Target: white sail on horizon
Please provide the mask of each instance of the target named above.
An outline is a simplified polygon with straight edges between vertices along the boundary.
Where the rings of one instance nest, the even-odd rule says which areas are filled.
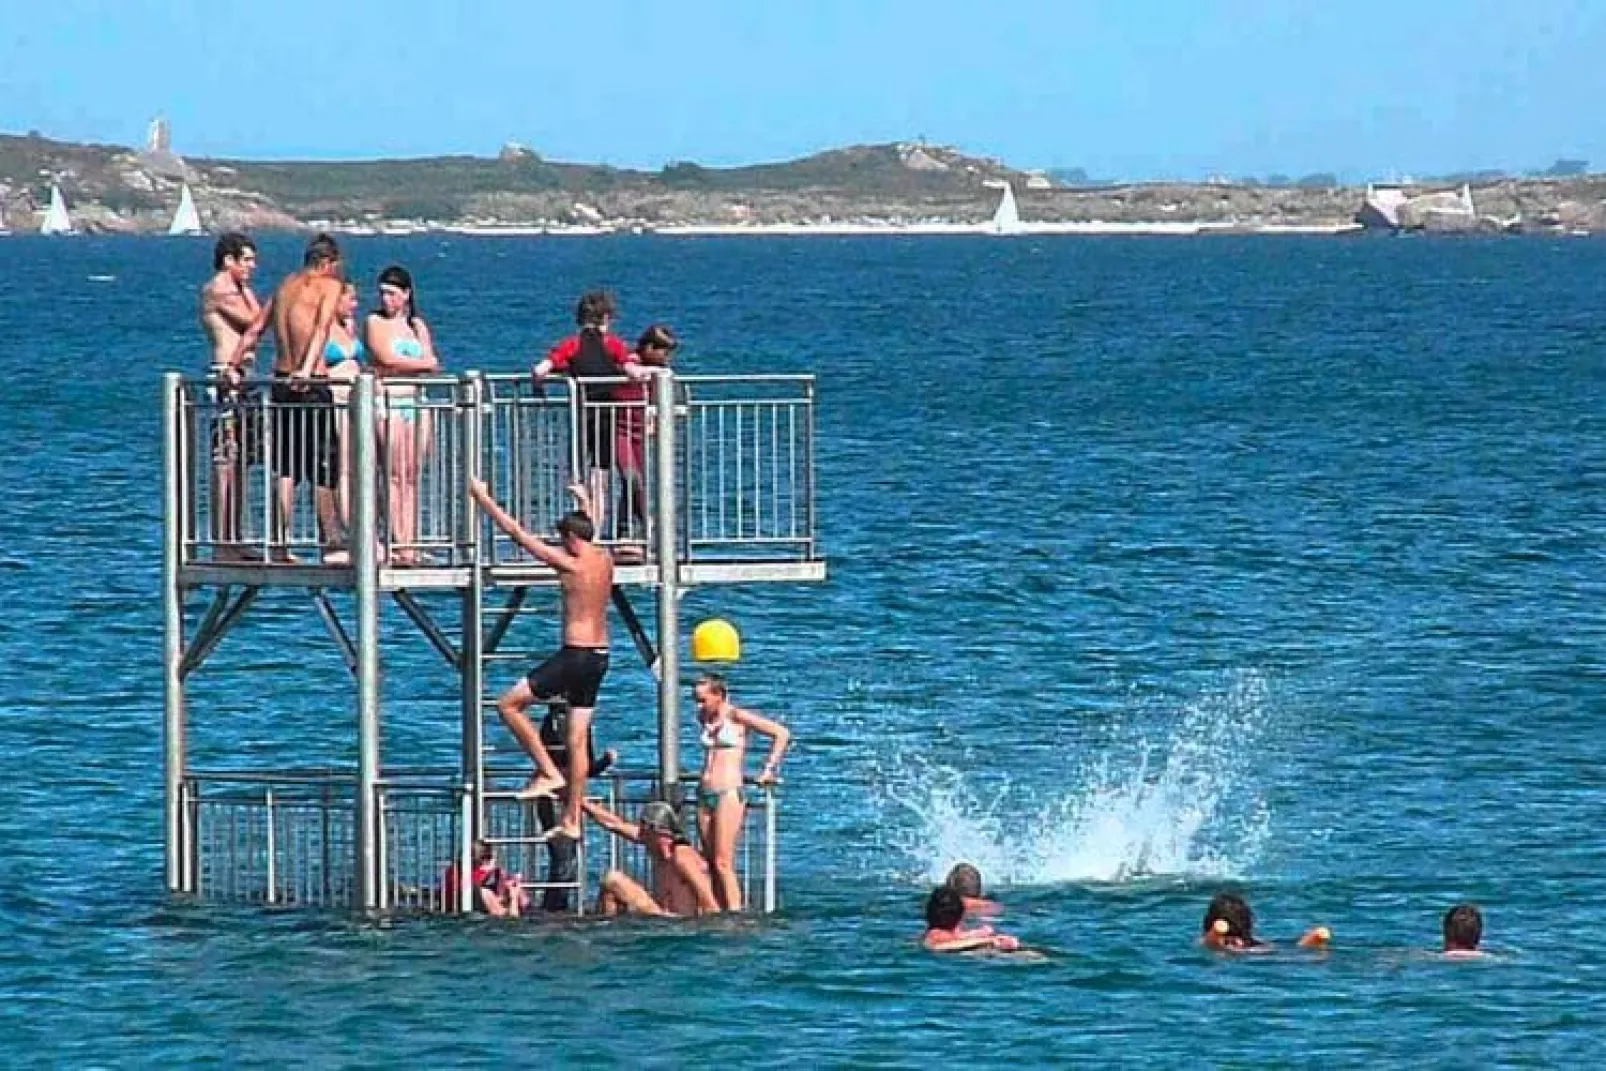
[[[1011,184],[1003,181],[1001,198],[992,220],[992,229],[998,233],[1009,233],[1021,231],[1022,224]]]
[[[199,235],[205,233],[189,187],[186,182],[182,187],[180,203],[168,230],[168,235]]]
[[[73,233],[72,225],[63,196],[58,185],[53,184],[51,190],[51,200],[40,229],[40,233],[46,235],[60,235]]]

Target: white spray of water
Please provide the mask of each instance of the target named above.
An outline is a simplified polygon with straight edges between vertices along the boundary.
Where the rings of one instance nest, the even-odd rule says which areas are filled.
[[[1162,878],[1241,877],[1253,866],[1270,831],[1270,813],[1254,780],[1258,742],[1266,721],[1267,687],[1260,674],[1245,673],[1171,717],[1169,729],[1158,742],[1139,731],[1097,756],[1068,764],[1064,791],[1035,801],[1007,781],[985,798],[962,772],[916,759],[900,759],[883,791],[884,801],[903,813],[885,814],[883,826],[924,882],[940,882],[954,862],[967,861],[979,867],[990,884],[1023,885],[1120,882]]]

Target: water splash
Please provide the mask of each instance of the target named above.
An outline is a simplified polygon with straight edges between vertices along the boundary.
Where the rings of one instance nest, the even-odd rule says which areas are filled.
[[[1027,885],[1140,881],[1165,878],[1242,877],[1253,867],[1270,832],[1271,814],[1256,782],[1257,748],[1268,719],[1267,685],[1260,673],[1243,673],[1224,687],[1169,715],[1164,733],[1127,728],[1150,717],[1127,717],[1116,728],[1114,745],[1069,767],[1063,789],[1047,797],[1004,778],[989,795],[965,772],[907,756],[897,761],[882,790],[883,825],[921,882],[939,882],[956,861],[969,861],[980,867],[990,884]]]

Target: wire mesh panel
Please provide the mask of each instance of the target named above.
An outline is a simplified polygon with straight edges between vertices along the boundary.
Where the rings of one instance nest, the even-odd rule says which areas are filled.
[[[383,836],[380,843],[381,864],[386,890],[385,904],[393,910],[435,913],[456,911],[456,891],[447,875],[461,856],[460,790],[448,787],[382,785],[380,789]]]
[[[231,775],[213,782],[196,776],[187,781],[196,896],[205,901],[258,903],[289,906],[346,907],[353,902],[354,834],[350,783],[296,780],[273,776]]]

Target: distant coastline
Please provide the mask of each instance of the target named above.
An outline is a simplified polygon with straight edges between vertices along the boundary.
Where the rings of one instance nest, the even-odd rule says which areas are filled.
[[[55,184],[61,189],[76,230],[92,234],[165,234],[187,185],[206,230],[289,231],[319,229],[358,234],[592,235],[646,233],[670,235],[928,235],[997,233],[988,226],[1005,183],[1018,199],[1020,223],[1008,233],[1034,235],[1343,234],[1353,232],[1367,190],[1339,185],[1163,182],[1089,186],[1058,185],[1050,176],[919,141],[838,149],[783,163],[721,169],[680,162],[652,172],[548,161],[527,149],[508,145],[499,156],[334,162],[285,162],[185,158],[169,152],[61,142],[38,136],[0,135],[0,227],[21,234],[38,231]],[[1562,178],[1494,178],[1471,184],[1478,215],[1459,230],[1606,235],[1606,175]]]

